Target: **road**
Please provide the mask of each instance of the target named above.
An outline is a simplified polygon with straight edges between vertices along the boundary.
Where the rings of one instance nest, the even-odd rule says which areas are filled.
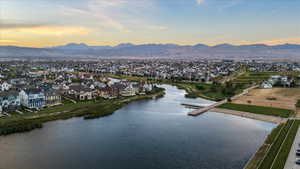
[[[296,155],[295,153],[296,149],[300,148],[298,145],[300,142],[300,128],[299,128],[293,144],[289,154],[289,156],[286,162],[285,167],[284,169],[300,169],[300,165],[296,165],[295,163],[296,159]]]

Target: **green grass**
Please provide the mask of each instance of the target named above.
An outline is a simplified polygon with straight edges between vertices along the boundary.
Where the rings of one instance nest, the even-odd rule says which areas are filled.
[[[258,114],[274,116],[286,118],[290,117],[293,113],[294,115],[294,111],[292,110],[278,108],[268,107],[259,106],[249,105],[238,104],[230,103],[226,103],[219,106],[217,107],[221,108],[233,110],[248,112]]]
[[[191,98],[195,98],[199,97],[215,101],[220,101],[233,96],[236,94],[240,93],[246,86],[239,85],[237,86],[226,87],[226,85],[222,84],[208,84],[204,83],[188,82],[171,82],[173,83],[169,83],[169,84],[177,86],[180,89],[185,89],[187,93],[186,96],[186,97]]]
[[[245,169],[257,169],[257,168],[265,156],[268,151],[268,150],[270,146],[274,141],[279,134],[280,130],[282,129],[284,125],[283,124],[279,124],[276,128],[274,128],[270,134],[268,136],[264,143],[258,150],[249,163],[245,167]]]
[[[275,139],[267,154],[267,156],[266,156],[258,169],[270,169],[275,158],[286,136],[293,122],[294,121],[289,120],[285,125],[284,127],[279,134],[276,140]]]
[[[265,144],[269,144],[269,145],[273,143],[280,131],[284,126],[284,124],[280,124],[275,128],[274,128],[270,134],[269,136],[268,134],[267,140],[266,138]]]
[[[282,145],[282,148],[281,148],[279,153],[274,162],[272,169],[283,169],[285,165],[287,159],[293,143],[299,127],[300,123],[300,121],[295,121],[288,134],[286,139]]]
[[[294,77],[298,76],[300,73],[298,72],[246,72],[241,75],[234,78],[232,82],[236,84],[243,84],[247,85],[255,83],[258,84],[262,82],[263,81],[267,80],[273,75],[285,75],[289,76]]]
[[[296,107],[300,108],[300,100],[298,100],[296,104]]]
[[[265,80],[266,80],[272,75],[279,74],[276,72],[245,72],[245,73],[235,78],[232,82],[238,84],[248,84],[259,83]]]

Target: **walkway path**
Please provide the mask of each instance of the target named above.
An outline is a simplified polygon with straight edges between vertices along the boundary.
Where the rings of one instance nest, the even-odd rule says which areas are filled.
[[[193,111],[188,113],[188,115],[193,116],[197,116],[210,110],[218,106],[227,102],[227,100],[224,100],[213,104],[209,106],[204,107],[199,109],[197,109]]]
[[[296,136],[294,140],[294,142],[292,146],[290,151],[289,156],[286,162],[285,167],[284,169],[300,169],[300,165],[296,165],[295,163],[296,159],[296,155],[295,153],[298,148],[300,148],[298,145],[299,145],[300,141],[300,128],[299,128]]]

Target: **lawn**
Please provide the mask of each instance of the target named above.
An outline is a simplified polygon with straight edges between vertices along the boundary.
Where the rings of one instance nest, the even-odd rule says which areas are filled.
[[[279,134],[277,138],[278,139],[275,139],[270,148],[266,156],[261,164],[258,169],[271,169],[271,167],[275,158],[279,151],[281,146],[283,143],[285,138],[293,123],[293,121],[289,120],[285,125],[284,127]]]
[[[300,108],[300,100],[298,100],[296,104],[296,107]]]
[[[279,153],[274,162],[272,169],[283,169],[285,165],[287,159],[293,143],[299,127],[300,123],[300,121],[295,121],[292,126],[291,129],[288,134],[286,139],[282,145],[281,149],[280,149]]]
[[[240,104],[230,103],[226,103],[219,106],[218,107],[218,108],[222,108],[227,109],[241,111],[253,113],[258,114],[274,116],[286,118],[290,117],[293,113],[294,115],[294,111],[292,110],[277,108],[268,107],[249,105]]]
[[[215,101],[220,101],[233,96],[236,94],[240,93],[245,87],[241,85],[237,85],[237,86],[229,84],[213,84],[199,83],[193,82],[195,83],[189,82],[173,82],[171,84],[176,86],[181,89],[185,89],[187,93],[186,97],[192,98],[196,98],[199,97]]]

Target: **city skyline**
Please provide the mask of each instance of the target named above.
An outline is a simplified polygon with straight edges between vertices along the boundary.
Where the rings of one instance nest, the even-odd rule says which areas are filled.
[[[257,0],[250,1],[240,0],[168,0],[164,1],[154,0],[90,0],[86,1],[74,0],[70,1],[64,0],[26,0],[22,1],[14,0],[1,0],[1,27],[0,25],[1,32],[0,45],[11,45],[33,47],[39,47],[63,45],[69,43],[85,43],[89,45],[115,45],[122,43],[131,42],[135,44],[156,43],[174,43],[182,45],[193,45],[199,43],[203,43],[209,45],[228,43],[236,45],[261,43],[271,45],[287,43],[300,44],[300,24],[297,17],[300,16],[300,3],[292,0],[281,0],[275,1],[267,0],[262,2]]]

